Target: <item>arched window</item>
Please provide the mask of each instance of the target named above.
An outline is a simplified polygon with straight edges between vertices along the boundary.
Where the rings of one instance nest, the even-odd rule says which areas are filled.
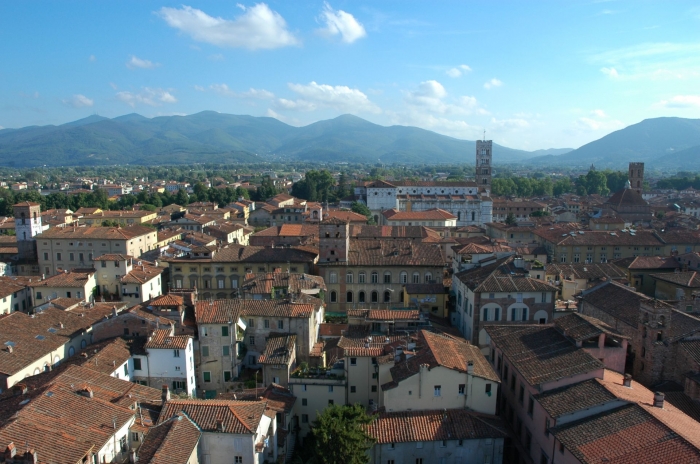
[[[529,310],[527,307],[523,307],[521,310],[521,320],[523,321],[527,321],[528,319],[529,314]]]
[[[494,321],[500,321],[500,317],[501,315],[500,313],[501,309],[500,307],[496,307],[494,310]]]
[[[331,291],[330,294],[330,302],[333,303],[337,302],[337,292],[335,291]]]
[[[365,283],[366,281],[366,273],[363,271],[362,271],[358,273],[358,282],[361,283]]]
[[[377,291],[372,291],[371,296],[371,302],[373,303],[377,303],[378,301],[378,295]]]
[[[475,212],[472,211],[471,214],[471,221],[475,221]]]
[[[375,283],[374,284],[378,283],[378,273],[375,271],[374,270],[371,274],[371,283]]]
[[[425,283],[431,283],[433,278],[431,273],[427,272],[425,275]]]
[[[25,225],[25,219],[26,221],[25,214],[24,212],[23,212],[21,212],[21,224],[24,225]]]
[[[384,292],[384,301],[385,303],[389,303],[391,300],[391,292],[387,290],[387,291]]]
[[[346,274],[346,283],[352,284],[353,282],[353,273],[350,271],[349,270]]]
[[[365,293],[364,291],[360,291],[358,295],[358,302],[361,303],[365,303]]]
[[[72,357],[75,353],[75,348],[72,346],[71,346],[68,353],[69,357]]]
[[[352,303],[353,301],[353,292],[349,291],[346,294],[346,302],[348,303]]]
[[[482,321],[488,321],[489,319],[489,309],[490,308],[487,307],[483,308],[483,314]]]
[[[337,273],[335,272],[331,272],[329,275],[329,283],[337,283]]]
[[[81,349],[82,349],[86,348],[87,342],[86,344],[86,340],[82,339],[84,340],[81,340]]]
[[[385,272],[384,275],[384,281],[382,281],[386,284],[391,284],[392,280],[392,277],[391,272]]]
[[[458,212],[457,217],[458,221],[461,221],[461,212]]]
[[[414,272],[412,278],[412,283],[416,284],[420,283],[420,275],[418,272]]]
[[[400,273],[400,283],[405,284],[406,284],[408,280],[407,277],[407,273],[408,272],[402,271]]]

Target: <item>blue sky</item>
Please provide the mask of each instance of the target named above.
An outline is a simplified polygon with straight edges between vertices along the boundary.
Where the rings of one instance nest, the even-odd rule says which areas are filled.
[[[648,1],[455,2],[447,1],[294,1],[258,3],[187,1],[182,2],[150,1],[89,2],[0,1],[0,127],[59,124],[95,114],[111,117],[133,112],[148,116],[191,114],[204,110],[275,117],[292,125],[303,125],[349,112],[381,125],[414,125],[458,138],[475,139],[483,133],[501,145],[531,150],[554,147],[576,147],[646,118],[665,116],[700,118],[700,5],[695,1],[652,2]]]

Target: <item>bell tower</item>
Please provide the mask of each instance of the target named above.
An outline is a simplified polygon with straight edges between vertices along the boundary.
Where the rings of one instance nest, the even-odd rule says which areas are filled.
[[[475,175],[478,189],[485,191],[487,195],[490,194],[492,175],[492,140],[485,140],[485,134],[484,139],[476,141],[476,168]]]
[[[644,162],[629,162],[629,172],[628,179],[630,183],[632,189],[636,191],[641,195],[643,190],[644,178]]]
[[[340,219],[332,217],[321,222],[319,226],[319,263],[330,262],[347,263],[348,259],[349,243],[349,223]]]
[[[42,222],[40,204],[27,201],[24,201],[13,206],[14,217],[15,221],[15,229],[20,260],[31,261],[36,261],[37,257],[36,252],[36,241],[34,237],[42,232]]]

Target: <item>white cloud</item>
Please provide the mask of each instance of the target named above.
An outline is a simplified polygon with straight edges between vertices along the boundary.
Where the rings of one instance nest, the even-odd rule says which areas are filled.
[[[202,86],[198,85],[194,85],[194,89],[197,91],[201,92],[205,92],[207,90]]]
[[[274,98],[274,94],[264,89],[257,89],[251,88],[247,91],[243,92],[236,92],[230,89],[227,84],[211,84],[208,88],[218,94],[225,96],[239,98],[262,99],[270,99]],[[196,90],[205,90],[201,87]]]
[[[492,127],[496,129],[506,130],[510,130],[519,129],[530,127],[530,123],[526,120],[521,118],[515,118],[505,119],[499,120],[493,117],[491,120]]]
[[[251,50],[262,49],[270,49],[299,44],[298,39],[288,31],[286,22],[283,17],[271,9],[264,3],[259,3],[249,8],[243,7],[243,14],[231,20],[218,17],[213,17],[200,10],[184,5],[180,9],[176,8],[163,7],[158,12],[168,25],[185,33],[197,41],[209,43],[221,47],[247,48]]]
[[[700,95],[677,95],[667,100],[662,100],[659,105],[666,108],[700,108]]]
[[[600,118],[607,118],[608,116],[603,109],[596,109],[592,111],[591,110],[591,114]]]
[[[273,104],[279,109],[285,110],[300,111],[315,111],[318,107],[317,105],[311,102],[302,99],[292,100],[287,99],[283,98],[278,98]]]
[[[327,2],[324,2],[324,9],[320,18],[325,24],[325,28],[318,30],[322,35],[331,36],[340,35],[343,42],[348,43],[352,43],[357,40],[366,36],[366,31],[362,24],[357,21],[353,15],[342,10],[333,10]]]
[[[138,104],[142,104],[150,106],[159,106],[164,103],[176,103],[177,100],[170,91],[158,88],[150,88],[146,87],[141,92],[137,93],[126,91],[118,92],[116,95],[117,99],[134,108]]]
[[[96,59],[95,55],[90,55],[89,57],[89,61],[94,62],[96,61]]]
[[[451,102],[445,101],[447,96],[447,92],[442,84],[434,80],[429,80],[420,83],[417,90],[413,91],[407,93],[404,100],[410,106],[414,108],[439,114],[470,114],[475,111],[480,112],[476,98],[471,96],[461,96]]]
[[[155,63],[151,61],[146,59],[142,59],[132,55],[126,63],[127,68],[132,69],[138,68],[145,69],[152,69],[161,65],[159,63]]]
[[[617,70],[613,67],[609,68],[608,67],[604,67],[600,69],[602,73],[612,78],[618,78],[619,74]]]
[[[75,94],[70,98],[62,100],[63,104],[77,108],[88,107],[92,107],[94,103],[94,100],[87,97],[81,94]]]
[[[109,84],[110,86],[113,90],[117,90],[118,88],[118,87],[115,83],[111,82]]]
[[[606,119],[604,120],[586,117],[580,117],[576,122],[576,126],[582,129],[589,131],[596,131],[601,130],[610,131],[618,129],[625,126],[622,122],[618,120],[612,120]]]
[[[446,71],[446,73],[449,77],[456,78],[462,76],[464,73],[471,72],[471,68],[467,65],[460,65],[460,66],[452,68]]]
[[[347,86],[334,86],[323,84],[318,84],[313,81],[307,85],[299,84],[288,84],[289,88],[294,92],[301,96],[302,100],[299,101],[302,106],[309,104],[320,107],[332,108],[340,111],[349,112],[359,112],[380,113],[381,111],[379,107],[369,100],[366,94],[359,90],[351,88]]]
[[[492,78],[483,85],[484,88],[488,90],[489,89],[502,86],[504,84],[500,80],[496,78]]]

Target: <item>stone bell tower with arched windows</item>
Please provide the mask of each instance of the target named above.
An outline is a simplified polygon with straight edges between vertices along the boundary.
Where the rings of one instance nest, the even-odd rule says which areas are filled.
[[[628,179],[630,183],[631,188],[637,191],[641,195],[643,190],[644,176],[644,162],[629,162],[629,174]]]
[[[490,195],[492,175],[492,140],[476,140],[476,169],[475,174],[477,185],[480,191],[484,191],[487,195]]]
[[[42,232],[42,222],[40,204],[26,201],[14,205],[13,207],[15,222],[15,229],[20,260],[27,261],[36,261],[37,257],[35,236]]]

